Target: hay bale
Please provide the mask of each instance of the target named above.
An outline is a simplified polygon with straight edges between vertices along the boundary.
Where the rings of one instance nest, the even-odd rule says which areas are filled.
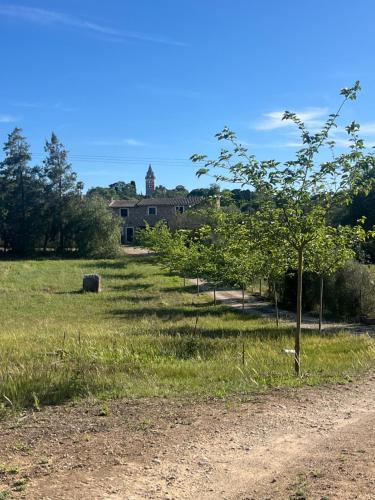
[[[87,274],[89,275],[84,275],[83,280],[83,291],[86,292],[93,292],[97,293],[101,291],[101,279],[100,275],[96,274]]]

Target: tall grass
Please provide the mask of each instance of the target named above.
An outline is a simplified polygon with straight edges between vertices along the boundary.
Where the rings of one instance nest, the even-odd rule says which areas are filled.
[[[196,297],[192,288],[182,289],[182,279],[168,274],[154,263],[153,257],[125,257],[109,261],[71,260],[4,261],[0,263],[1,348],[0,353],[0,405],[18,408],[43,404],[53,404],[90,395],[103,398],[185,394],[224,396],[230,393],[246,393],[272,386],[314,384],[326,381],[341,381],[375,366],[375,351],[373,341],[366,337],[355,337],[348,334],[322,335],[314,332],[304,335],[302,364],[304,375],[299,379],[294,376],[292,359],[282,352],[293,345],[293,332],[288,326],[276,330],[274,322],[233,312],[222,306],[213,307],[208,296]],[[85,294],[80,292],[83,273],[99,272],[103,280],[103,292],[99,294]]]

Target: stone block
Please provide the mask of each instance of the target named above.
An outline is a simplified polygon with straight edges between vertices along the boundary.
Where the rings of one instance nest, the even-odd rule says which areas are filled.
[[[97,293],[101,291],[101,279],[100,275],[96,274],[87,274],[89,275],[84,275],[83,280],[83,291],[86,292],[93,292]]]

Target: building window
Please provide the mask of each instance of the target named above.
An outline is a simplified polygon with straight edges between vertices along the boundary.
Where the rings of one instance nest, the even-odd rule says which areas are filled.
[[[157,215],[157,208],[155,207],[148,207],[148,215]]]
[[[177,214],[182,214],[184,211],[184,206],[177,206],[175,207],[176,213]]]
[[[127,208],[122,208],[121,207],[120,212],[121,217],[128,217],[129,213],[129,209]]]

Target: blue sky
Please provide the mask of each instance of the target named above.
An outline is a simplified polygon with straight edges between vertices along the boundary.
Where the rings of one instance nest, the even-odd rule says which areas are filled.
[[[340,101],[337,91],[359,79],[363,88],[358,101],[347,106],[343,114],[343,122],[358,120],[363,126],[363,134],[370,144],[375,144],[375,39],[374,35],[375,1],[361,0],[355,3],[345,0],[304,2],[300,0],[130,0],[0,1],[1,92],[0,97],[0,143],[15,126],[22,127],[32,147],[35,164],[42,160],[44,139],[54,130],[70,152],[72,164],[87,187],[106,184],[119,180],[136,180],[139,191],[143,189],[145,172],[149,163],[153,164],[158,183],[171,187],[181,183],[191,188],[210,184],[209,178],[196,179],[195,168],[188,159],[193,153],[206,153],[214,157],[218,147],[213,135],[225,125],[229,125],[259,158],[289,159],[298,141],[294,129],[280,122],[280,113],[286,109],[298,112],[314,130],[325,116],[336,109]],[[345,146],[345,136],[339,128],[335,135],[339,146]]]

